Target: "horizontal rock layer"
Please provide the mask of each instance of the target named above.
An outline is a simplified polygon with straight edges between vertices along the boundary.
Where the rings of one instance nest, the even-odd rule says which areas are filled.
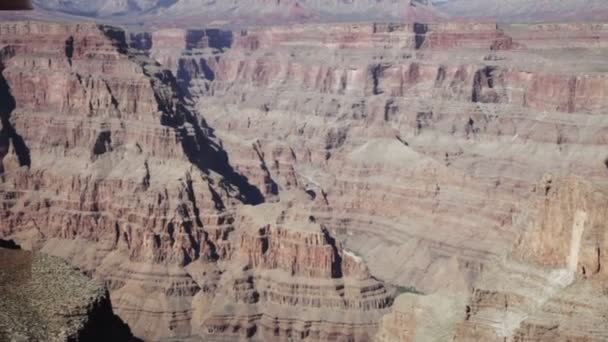
[[[483,264],[512,244],[518,233],[512,226],[512,219],[520,211],[519,204],[547,169],[599,179],[605,174],[601,151],[606,130],[601,114],[606,102],[605,62],[591,57],[573,66],[572,61],[601,52],[606,40],[604,25],[587,24],[510,26],[490,24],[448,23],[444,24],[368,24],[300,25],[232,32],[232,45],[214,49],[188,47],[179,55],[164,43],[142,50],[152,56],[170,52],[180,87],[200,104],[198,108],[220,136],[235,165],[262,189],[272,178],[278,194],[293,189],[307,190],[311,201],[294,206],[302,218],[311,216],[341,233],[340,238],[368,260],[372,273],[389,281],[433,290],[437,285],[436,274],[459,280],[450,284],[464,290],[482,270]],[[579,48],[558,54],[556,46]],[[179,46],[189,45],[187,37],[175,43]]]
[[[311,219],[296,216],[287,224],[279,220],[251,223],[256,211],[240,210],[243,205],[257,206],[266,201],[279,202],[277,186],[263,160],[262,150],[258,150],[258,163],[249,177],[233,167],[223,144],[189,102],[181,80],[134,48],[146,47],[146,40],[176,33],[132,34],[129,42],[124,31],[110,27],[87,24],[77,25],[25,22],[0,24],[1,70],[0,89],[3,100],[0,140],[1,180],[0,235],[12,237],[29,248],[62,257],[89,275],[104,282],[109,289],[114,309],[129,325],[136,336],[149,340],[181,339],[200,340],[221,340],[235,336],[263,340],[270,336],[289,340],[294,324],[299,326],[297,334],[308,334],[322,340],[335,335],[341,340],[371,340],[380,319],[392,302],[393,293],[370,275],[361,259],[347,256],[331,231],[318,223],[314,232],[297,233],[300,223]],[[185,49],[214,49],[230,43],[230,36],[216,30],[200,30],[183,36],[194,41],[183,45]],[[300,317],[297,310],[305,302],[313,313]],[[303,278],[310,283],[308,287],[299,286]],[[295,196],[310,196],[300,190]]]

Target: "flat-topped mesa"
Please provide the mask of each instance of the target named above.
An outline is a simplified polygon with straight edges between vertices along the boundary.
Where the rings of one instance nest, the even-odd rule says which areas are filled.
[[[254,50],[278,46],[288,43],[302,46],[309,45],[317,46],[321,44],[330,48],[366,48],[375,47],[381,49],[387,49],[389,43],[392,48],[396,47],[422,49],[465,48],[482,48],[498,50],[512,48],[512,40],[495,24],[453,23],[427,24],[422,23],[404,24],[376,23],[364,23],[362,24],[342,24],[298,25],[257,28],[242,31],[234,36],[235,46],[246,49]]]
[[[163,29],[155,31],[150,34],[141,33],[130,35],[130,45],[141,50],[148,52],[151,58],[157,61],[166,68],[176,73],[180,55],[184,52],[197,49],[223,49],[231,47],[233,42],[232,31],[211,28],[209,29]]]

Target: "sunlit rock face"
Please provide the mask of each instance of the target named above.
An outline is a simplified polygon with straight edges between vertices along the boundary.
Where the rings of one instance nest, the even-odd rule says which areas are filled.
[[[2,218],[0,235],[14,239],[26,247],[62,257],[92,277],[102,280],[109,288],[114,310],[131,328],[136,336],[149,340],[175,339],[221,340],[231,336],[263,340],[271,335],[288,341],[294,336],[312,336],[321,342],[334,335],[341,340],[371,340],[381,318],[393,301],[393,291],[370,275],[362,259],[348,253],[324,225],[296,215],[290,220],[261,216],[243,207],[275,206],[290,215],[290,204],[279,202],[278,186],[263,163],[256,165],[257,171],[248,177],[234,167],[221,141],[184,95],[173,73],[129,46],[124,30],[90,24],[71,25],[22,22],[1,24],[2,60],[2,127],[0,138]],[[193,45],[195,49],[217,45],[213,31],[201,31],[196,39],[209,41]],[[294,189],[294,197],[309,201],[306,192]],[[305,318],[298,311],[302,304],[311,311]]]
[[[12,238],[28,248],[59,256],[108,286],[115,312],[130,326],[135,335],[146,340],[259,341],[423,341],[434,339],[517,341],[551,338],[605,340],[599,295],[604,272],[603,187],[607,126],[602,113],[608,105],[605,49],[608,29],[602,24],[501,25],[484,23],[389,24],[371,23],[304,24],[232,30],[212,28],[123,31],[109,26],[28,22],[0,23],[0,236]],[[589,317],[585,324],[574,316]]]
[[[366,261],[372,275],[392,284],[437,296],[428,298],[411,295],[383,320],[376,338],[383,340],[422,340],[436,337],[429,327],[431,321],[441,326],[441,336],[451,335],[460,340],[513,340],[565,338],[602,339],[603,333],[582,326],[579,319],[567,324],[567,316],[534,316],[537,309],[548,310],[563,296],[575,302],[581,315],[596,315],[600,306],[582,309],[599,289],[597,281],[579,282],[584,267],[585,278],[597,272],[603,253],[597,253],[598,233],[587,233],[591,214],[575,208],[584,201],[577,191],[547,205],[555,209],[538,209],[535,198],[543,192],[538,183],[549,170],[556,180],[571,174],[582,176],[593,183],[601,183],[606,174],[603,147],[607,130],[602,118],[607,89],[606,64],[602,57],[608,31],[603,24],[502,25],[490,24],[451,23],[447,24],[362,24],[302,25],[233,31],[230,46],[183,49],[181,55],[164,45],[143,50],[163,64],[168,52],[179,83],[223,142],[236,168],[261,187],[270,177],[276,185],[271,192],[282,199],[297,190],[307,192],[308,200],[294,202],[290,211],[303,219],[311,218],[334,230],[339,241]],[[438,303],[450,314],[443,320],[435,320]],[[542,229],[529,231],[525,223],[531,216]],[[524,278],[524,284],[505,281],[510,276]],[[541,301],[533,305],[529,299],[541,291]],[[520,288],[522,293],[504,294],[509,287]],[[399,330],[401,320],[407,320],[410,328]],[[604,318],[593,319],[593,327],[601,326]],[[481,309],[503,305],[506,300],[508,309]],[[571,297],[579,290],[584,292],[580,298]],[[587,333],[573,333],[577,326]],[[506,256],[512,261],[500,262]]]

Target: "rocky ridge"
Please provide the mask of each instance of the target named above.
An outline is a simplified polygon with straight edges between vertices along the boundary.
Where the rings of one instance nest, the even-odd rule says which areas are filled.
[[[440,340],[450,335],[462,340],[488,340],[563,337],[602,340],[601,324],[605,321],[597,306],[589,307],[588,299],[601,290],[593,282],[569,287],[568,273],[554,271],[550,260],[565,260],[570,230],[548,233],[561,236],[556,242],[537,235],[525,239],[536,243],[521,249],[538,251],[538,255],[521,255],[518,262],[501,262],[526,230],[519,222],[528,210],[526,200],[548,169],[559,176],[575,174],[602,185],[606,170],[603,159],[606,125],[602,112],[606,105],[605,24],[565,24],[511,25],[452,23],[447,24],[354,24],[275,27],[231,32],[231,43],[220,47],[188,47],[180,52],[152,42],[145,51],[173,69],[184,92],[188,93],[222,141],[237,168],[258,184],[271,177],[279,198],[296,190],[307,192],[309,201],[297,201],[290,209],[296,216],[309,217],[333,229],[346,248],[354,251],[368,263],[371,274],[390,283],[436,294],[429,297],[408,296],[397,300],[394,313],[386,317],[378,337],[382,340]],[[523,289],[515,301],[526,307],[513,309],[524,314],[481,309],[477,316],[463,299],[469,296],[483,308],[497,306],[508,286]],[[577,319],[565,324],[568,317],[548,314],[562,307],[561,296],[583,310],[577,314],[594,316],[589,327]],[[597,234],[593,233],[585,254],[585,273],[598,269]],[[431,311],[440,302],[452,313],[442,322]],[[536,292],[548,294],[538,306],[527,306]],[[575,213],[564,216],[557,210],[550,215],[563,218],[566,228]],[[520,284],[505,282],[505,274],[524,279]],[[436,335],[429,321],[445,327]],[[399,329],[406,320],[411,333]],[[576,196],[568,206],[585,201]],[[537,266],[537,257],[547,258]]]
[[[108,292],[102,285],[91,280],[70,267],[60,259],[42,254],[13,249],[0,248],[0,339],[8,341],[33,340],[56,341],[100,341],[110,339],[125,341],[135,340],[128,328],[113,314]]]
[[[222,340],[228,330],[239,336],[262,339],[269,334],[288,340],[296,332],[289,327],[297,320],[297,333],[324,339],[328,335],[369,340],[377,327],[378,320],[392,301],[392,292],[368,274],[361,260],[347,257],[341,246],[335,244],[332,233],[318,225],[310,234],[291,233],[292,226],[299,226],[300,218],[287,224],[277,220],[281,227],[266,234],[273,247],[285,238],[293,241],[285,255],[269,255],[247,236],[251,223],[239,208],[276,200],[277,188],[264,165],[259,165],[262,177],[249,180],[231,162],[213,130],[181,94],[175,77],[151,59],[128,46],[125,32],[108,26],[19,22],[0,25],[2,53],[2,96],[3,100],[1,146],[2,173],[0,233],[30,248],[61,257],[93,277],[102,280],[109,289],[114,310],[131,328],[136,336],[149,340],[167,339]],[[331,260],[330,267],[358,272],[306,274],[317,281],[302,290],[287,267],[304,267],[314,260]],[[309,301],[313,314],[303,321],[296,315],[298,303]],[[223,306],[212,312],[210,304],[223,293]],[[261,265],[247,259],[247,250],[251,259],[256,252],[267,261]],[[356,307],[356,312],[345,316],[339,313]],[[308,255],[318,256],[306,262]]]

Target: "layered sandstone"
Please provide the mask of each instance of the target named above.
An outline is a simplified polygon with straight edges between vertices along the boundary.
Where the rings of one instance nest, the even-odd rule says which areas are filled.
[[[272,228],[249,221],[254,213],[238,209],[244,205],[259,205],[266,201],[278,201],[278,187],[264,161],[264,151],[257,149],[257,163],[248,177],[233,167],[220,139],[190,104],[173,74],[129,45],[123,30],[90,24],[71,25],[25,22],[1,24],[0,31],[3,52],[1,94],[3,99],[1,143],[2,172],[0,232],[33,249],[61,257],[88,274],[103,281],[109,289],[115,311],[130,326],[136,336],[149,340],[177,339],[220,340],[235,336],[263,340],[270,336],[287,339],[296,334],[310,334],[320,341],[334,335],[341,340],[370,340],[377,329],[377,322],[392,302],[392,292],[369,274],[362,260],[349,256],[336,241],[330,228],[322,230],[319,222],[313,232],[298,233],[299,222],[308,222],[308,217],[295,216],[292,222],[268,221],[278,225]],[[211,49],[225,43],[210,30],[185,35],[199,43],[185,43],[186,49]],[[274,252],[259,251],[256,234],[264,228]],[[300,316],[300,303],[309,303],[311,314]],[[293,192],[308,202],[309,195],[302,189]],[[136,37],[144,47],[146,34]],[[251,281],[253,289],[240,288]],[[317,268],[316,262],[324,262],[324,268]]]
[[[606,172],[604,149],[607,129],[602,110],[608,105],[603,25],[506,26],[491,24],[371,24],[297,25],[231,31],[210,29],[123,33],[117,29],[89,24],[7,23],[0,25],[2,120],[1,141],[0,234],[63,258],[107,284],[116,312],[131,326],[135,334],[146,339],[237,340],[411,340],[452,336],[462,340],[569,338],[604,339],[602,301],[591,302],[603,277],[602,197],[585,185],[565,185],[556,193],[535,184],[549,168],[556,175],[573,174],[601,184]],[[390,284],[430,295],[409,294],[399,297],[393,313],[380,320],[394,301]],[[538,211],[527,210],[530,196],[541,196]],[[573,316],[589,317],[589,325],[566,321]]]
[[[365,24],[303,25],[252,29],[233,33],[233,45],[219,49],[186,49],[179,58],[176,74],[218,135],[238,168],[257,185],[272,178],[278,193],[294,188],[309,192],[311,202],[295,206],[304,216],[311,214],[340,233],[340,238],[366,258],[373,274],[403,286],[413,285],[428,290],[448,286],[463,290],[469,285],[494,256],[509,248],[518,233],[511,226],[522,199],[547,169],[580,174],[597,179],[605,173],[600,150],[606,130],[601,116],[606,100],[605,63],[596,58],[573,65],[572,60],[597,53],[601,56],[604,39],[600,25],[557,25],[552,33],[542,33],[543,26],[504,26],[492,24]],[[556,43],[580,48],[561,55],[553,49]],[[591,35],[597,35],[597,42],[588,41]],[[154,43],[148,53],[155,55]],[[451,279],[450,284],[437,279]]]
[[[0,34],[5,58],[2,62],[2,98],[10,105],[2,110],[2,219],[0,227],[3,236],[11,236],[28,246],[62,257],[89,274],[104,280],[110,289],[115,311],[130,324],[137,336],[152,338],[190,335],[191,299],[200,289],[182,267],[198,259],[214,262],[226,257],[227,235],[233,228],[232,208],[237,203],[259,203],[264,200],[260,191],[231,168],[226,154],[213,138],[211,131],[197,115],[185,106],[173,76],[145,58],[129,52],[123,31],[91,24],[69,25],[28,22],[2,24]]]
[[[450,297],[436,299],[432,296],[416,295],[416,300],[423,303],[434,300],[435,306],[424,307],[412,306],[406,307],[395,305],[393,313],[385,317],[379,333],[379,340],[404,341],[433,340],[482,341],[605,341],[608,337],[605,290],[601,264],[606,243],[603,215],[606,207],[605,185],[593,184],[576,177],[561,178],[548,175],[535,188],[529,207],[519,219],[522,230],[521,238],[516,242],[511,252],[503,256],[490,265],[473,287],[468,299],[459,307],[447,308],[440,313],[434,311],[441,305],[450,304]],[[424,327],[408,324],[398,326],[395,322],[402,317],[430,317],[429,321],[444,319],[443,324],[436,324],[435,333],[441,335],[443,339],[430,339]],[[397,302],[405,300],[400,296]],[[407,322],[416,321],[408,318]]]
[[[201,310],[198,317],[200,327],[199,334],[207,341],[218,341],[250,339],[256,341],[287,341],[298,340],[325,341],[329,340],[344,341],[350,340],[371,341],[379,320],[392,303],[392,293],[378,280],[371,277],[362,259],[345,250],[326,228],[313,221],[303,221],[293,216],[283,204],[266,204],[256,207],[242,208],[242,221],[238,225],[245,230],[236,243],[233,264],[221,278],[222,287],[213,298],[200,297],[194,302],[210,301],[207,311]]]

